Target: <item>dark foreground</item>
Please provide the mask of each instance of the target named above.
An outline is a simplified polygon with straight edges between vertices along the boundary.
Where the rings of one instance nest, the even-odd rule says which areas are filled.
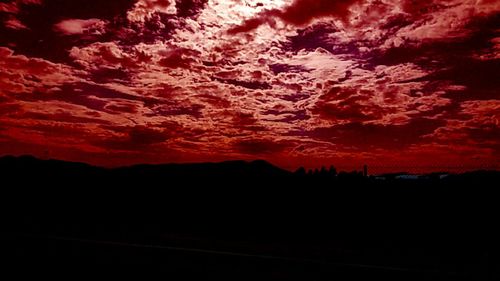
[[[432,175],[418,180],[376,179],[353,174],[309,176],[289,173],[264,162],[230,162],[218,164],[143,166],[112,170],[101,169],[79,164],[23,158],[4,157],[0,159],[0,174],[2,178],[2,255],[11,263],[27,268],[43,266],[45,272],[58,272],[68,268],[72,273],[105,270],[121,273],[138,270],[138,266],[147,268],[144,272],[161,272],[163,277],[181,279],[234,279],[381,280],[496,280],[500,275],[493,259],[499,253],[495,250],[497,211],[499,176],[498,172],[477,172],[440,178]]]

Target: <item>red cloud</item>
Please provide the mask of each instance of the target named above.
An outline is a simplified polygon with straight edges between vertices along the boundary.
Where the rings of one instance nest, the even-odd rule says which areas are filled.
[[[12,50],[4,47],[0,47],[0,93],[8,94],[15,93],[31,93],[38,90],[44,90],[59,86],[66,82],[71,82],[77,80],[75,76],[75,72],[71,67],[61,64],[57,64],[43,59],[27,57],[28,56],[14,54]]]
[[[29,28],[25,25],[19,20],[15,18],[9,18],[11,19],[7,19],[4,23],[6,27],[11,29],[18,30],[28,29]]]
[[[128,19],[132,21],[144,21],[154,13],[157,12],[165,13],[174,14],[176,13],[175,0],[138,0],[135,5],[133,9],[128,12]]]
[[[86,20],[80,19],[72,19],[64,20],[60,22],[55,25],[55,29],[63,34],[68,35],[74,35],[90,33],[97,34],[101,34],[105,32],[105,27],[106,23],[99,19],[87,19]]]
[[[354,150],[364,151],[368,151],[379,148],[395,150],[403,149],[415,144],[423,143],[423,136],[433,133],[437,129],[445,125],[445,121],[441,120],[421,119],[416,119],[405,125],[382,125],[355,123],[351,123],[347,124],[321,128],[317,128],[307,133],[314,138],[330,142],[341,147],[350,147]]]
[[[189,68],[191,64],[195,62],[196,58],[199,54],[199,52],[192,50],[184,48],[180,48],[170,51],[166,52],[165,56],[158,61],[159,65],[168,68]]]
[[[151,129],[141,126],[136,126],[129,131],[128,135],[131,143],[139,145],[148,145],[157,143],[161,143],[165,141],[169,138],[172,133],[167,131],[159,131]]]
[[[278,153],[283,152],[286,148],[290,147],[290,144],[279,142],[273,140],[259,139],[249,139],[247,140],[238,140],[233,144],[233,148],[237,153],[253,155],[262,155]]]
[[[374,104],[368,101],[373,93],[369,92],[364,94],[358,93],[358,89],[349,88],[333,87],[319,99],[312,111],[314,114],[319,114],[322,119],[336,121],[340,121],[359,122],[379,119],[384,115],[385,111],[380,105]]]
[[[233,34],[244,33],[249,32],[254,30],[263,24],[268,20],[268,16],[264,15],[261,15],[260,17],[247,20],[242,24],[238,26],[236,26],[228,30],[228,34]]]
[[[293,4],[280,13],[279,17],[286,22],[296,25],[303,25],[316,18],[329,17],[333,17],[345,20],[349,14],[349,8],[355,3],[360,1],[358,0],[296,0]]]
[[[298,26],[301,26],[306,24],[317,18],[331,17],[338,18],[345,21],[349,14],[349,8],[354,4],[361,0],[295,0],[290,6],[286,7],[282,10],[274,10],[266,11],[260,14],[255,18],[248,19],[241,25],[232,28],[227,32],[230,34],[234,34],[252,31],[265,23],[271,23],[276,18],[280,19],[287,23]]]
[[[495,75],[500,71],[498,1],[329,0],[249,1],[167,0],[122,0],[108,1],[88,0],[0,1],[0,150],[0,154],[43,151],[49,147],[60,158],[118,165],[127,163],[196,160],[202,161],[262,157],[292,169],[304,161],[310,165],[351,164],[373,159],[388,164],[407,159],[406,164],[430,165],[434,159],[460,161],[474,164],[472,158],[489,163],[498,163],[498,80]],[[251,31],[267,23],[273,28],[247,36],[227,36],[226,31],[232,34]],[[239,18],[248,19],[238,26],[232,26]]]

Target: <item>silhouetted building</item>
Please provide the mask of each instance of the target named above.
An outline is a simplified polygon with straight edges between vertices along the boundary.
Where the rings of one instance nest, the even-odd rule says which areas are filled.
[[[368,177],[368,166],[366,165],[364,165],[363,170],[363,175],[364,177]]]
[[[406,174],[404,175],[400,175],[395,177],[395,179],[404,180],[417,180],[421,179],[421,176],[417,175]]]

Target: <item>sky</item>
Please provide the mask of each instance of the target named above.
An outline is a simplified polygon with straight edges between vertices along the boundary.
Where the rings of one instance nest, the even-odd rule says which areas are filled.
[[[500,1],[494,0],[113,0],[0,0],[0,155],[23,154],[89,163],[104,166],[120,166],[141,163],[173,163],[219,161],[238,159],[264,159],[291,171],[302,165],[307,168],[334,165],[341,169],[359,169],[367,163],[373,172],[500,169]]]

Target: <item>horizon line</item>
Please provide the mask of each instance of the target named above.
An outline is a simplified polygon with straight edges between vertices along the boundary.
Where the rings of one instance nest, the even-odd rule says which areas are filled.
[[[398,165],[371,165],[367,164],[357,165],[342,165],[338,166],[334,164],[318,166],[315,168],[306,168],[302,165],[293,170],[287,169],[275,164],[271,161],[265,159],[257,158],[252,160],[248,159],[234,159],[219,161],[190,161],[182,162],[138,163],[126,165],[109,166],[103,165],[98,165],[83,161],[66,160],[58,158],[46,158],[40,157],[30,154],[21,154],[17,155],[9,154],[0,155],[0,159],[9,157],[16,158],[30,157],[40,161],[56,161],[77,164],[82,164],[96,168],[109,169],[113,169],[128,168],[140,166],[183,165],[210,164],[217,164],[233,162],[241,162],[250,163],[262,161],[282,170],[293,173],[304,167],[307,173],[309,171],[321,170],[323,168],[329,168],[332,166],[337,169],[337,173],[344,172],[348,173],[353,172],[362,172],[364,165],[367,165],[368,169],[373,168],[377,169],[400,168],[401,170],[397,171],[369,174],[373,176],[391,174],[414,174],[412,175],[425,174],[443,173],[454,174],[460,174],[469,172],[488,171],[500,172],[500,170],[496,165],[472,166],[463,165],[455,166],[420,166]],[[405,169],[428,169],[433,167],[436,170],[422,173],[413,173],[409,171],[405,171]],[[462,170],[458,172],[449,171],[452,170]]]

